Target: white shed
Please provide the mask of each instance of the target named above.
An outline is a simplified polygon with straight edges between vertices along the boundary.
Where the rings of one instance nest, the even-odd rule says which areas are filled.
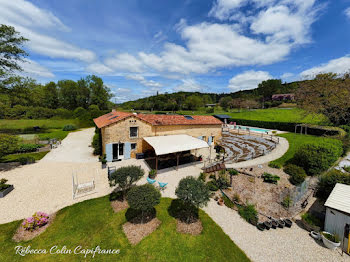
[[[344,235],[344,231],[346,224],[350,224],[350,185],[346,185],[337,183],[328,198],[325,204],[326,210],[325,227],[325,231],[330,232],[328,233],[337,234],[342,240]],[[346,251],[348,247],[349,236],[347,236],[341,246],[343,247],[344,251]]]

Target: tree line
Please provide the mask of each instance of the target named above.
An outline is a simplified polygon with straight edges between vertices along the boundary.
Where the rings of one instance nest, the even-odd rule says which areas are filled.
[[[71,80],[63,80],[42,84],[31,78],[19,76],[18,74],[22,69],[19,62],[25,62],[24,58],[29,55],[23,49],[23,44],[29,40],[21,36],[13,27],[5,25],[0,25],[0,118],[49,118],[55,116],[66,118],[73,117],[72,112],[79,113],[88,110],[91,116],[96,115],[98,110],[103,111],[111,109],[113,103],[109,101],[112,96],[110,89],[105,85],[100,77],[93,75],[86,76],[77,81]]]

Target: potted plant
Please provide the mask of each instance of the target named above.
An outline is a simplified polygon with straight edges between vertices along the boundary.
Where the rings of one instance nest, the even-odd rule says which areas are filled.
[[[102,168],[104,168],[102,169],[106,168],[107,164],[106,155],[104,155],[101,159]]]
[[[153,169],[149,171],[149,177],[150,179],[154,179],[156,176],[157,171],[154,169]]]
[[[223,198],[220,198],[218,202],[218,203],[221,207],[224,203],[224,202]]]
[[[334,250],[338,247],[340,246],[340,241],[339,237],[328,232],[323,231],[322,233],[321,231],[321,237],[323,242],[326,247],[332,250]]]
[[[9,180],[7,180],[3,178],[1,179],[0,180],[0,198],[3,198],[4,197],[14,189],[14,187],[15,186],[11,185],[5,183]]]

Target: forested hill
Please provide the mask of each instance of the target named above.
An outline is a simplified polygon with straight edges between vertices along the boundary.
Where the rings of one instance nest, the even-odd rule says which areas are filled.
[[[231,99],[241,98],[243,99],[257,102],[263,99],[269,99],[272,94],[285,93],[292,93],[299,87],[301,82],[282,83],[281,80],[273,79],[261,82],[258,87],[254,89],[235,92],[233,93],[223,93],[219,94],[215,93],[183,92],[160,94],[132,101],[128,101],[118,106],[124,109],[147,110],[175,111],[180,110],[193,110],[206,104],[214,104],[218,103],[226,98]]]

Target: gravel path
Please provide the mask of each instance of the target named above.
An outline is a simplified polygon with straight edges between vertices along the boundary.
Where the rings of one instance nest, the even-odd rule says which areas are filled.
[[[93,128],[83,130],[71,133],[65,138],[60,146],[49,153],[41,160],[37,163],[16,168],[6,172],[0,172],[0,178],[4,178],[8,179],[8,183],[13,184],[15,188],[12,192],[5,197],[0,199],[0,223],[4,223],[9,222],[27,217],[38,211],[50,213],[57,211],[62,208],[87,199],[99,197],[108,194],[111,190],[108,184],[106,169],[101,170],[101,166],[96,157],[92,155],[92,148],[88,147],[91,143],[94,132]],[[79,182],[83,183],[95,179],[96,189],[94,193],[73,200],[72,195],[72,176],[73,172],[77,173]]]
[[[209,204],[204,209],[210,216],[223,230],[247,255],[252,261],[261,262],[279,261],[288,262],[346,262],[350,262],[350,256],[344,254],[343,258],[340,254],[340,250],[332,251],[324,247],[323,244],[315,241],[309,236],[307,231],[303,230],[294,223],[292,227],[288,228],[265,231],[261,232],[255,227],[249,224],[239,216],[238,212],[224,206],[220,206],[212,199]]]
[[[289,145],[288,140],[282,137],[279,137],[279,144],[277,144],[276,148],[269,153],[269,154],[251,160],[230,164],[226,164],[227,169],[228,168],[240,168],[253,166],[263,164],[277,159],[281,157],[288,151]]]

